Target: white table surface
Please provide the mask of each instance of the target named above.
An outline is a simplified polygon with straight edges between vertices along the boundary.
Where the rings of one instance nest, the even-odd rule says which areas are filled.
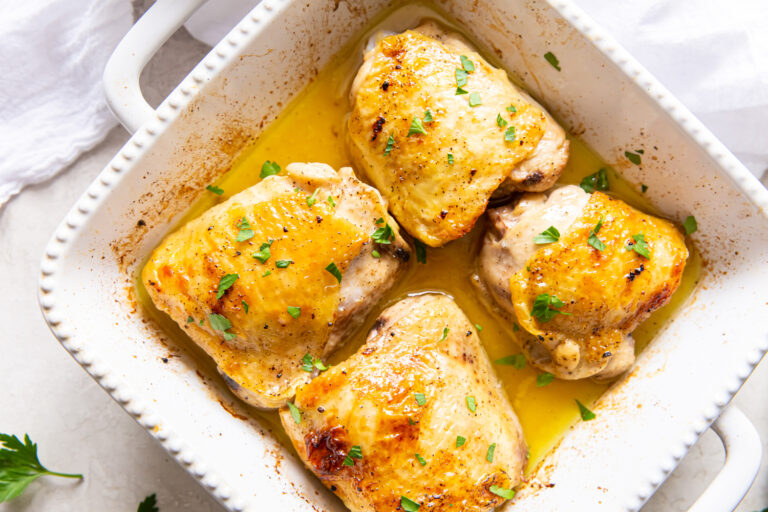
[[[161,512],[224,510],[142,430],[59,346],[44,323],[36,302],[40,257],[51,233],[82,192],[129,137],[121,127],[113,129],[102,144],[86,154],[55,180],[29,188],[0,211],[0,322],[0,432],[20,434],[27,433],[38,443],[41,460],[53,470],[84,473],[83,482],[45,477],[32,484],[20,498],[0,506],[0,512],[50,512],[135,511],[139,502],[148,494],[157,493]],[[644,512],[685,511],[718,470],[724,457],[718,438],[708,430],[645,507]],[[205,54],[208,48],[190,38],[182,29],[149,65],[142,79],[148,99],[156,105]],[[753,420],[763,438],[764,452],[768,453],[768,362],[766,358],[733,401]],[[765,457],[759,478],[737,511],[752,512],[768,507],[768,470]]]

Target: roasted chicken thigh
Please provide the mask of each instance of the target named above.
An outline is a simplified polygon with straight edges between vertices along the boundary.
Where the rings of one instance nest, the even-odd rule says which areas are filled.
[[[524,194],[517,204],[489,210],[490,223],[478,260],[475,281],[498,309],[519,326],[526,353],[533,364],[566,380],[590,377],[609,378],[626,370],[634,362],[634,344],[631,331],[656,309],[666,304],[679,285],[688,255],[683,235],[669,222],[643,213],[601,192],[590,194],[575,186],[565,186],[546,194]]]
[[[325,372],[297,390],[295,404],[281,410],[281,420],[301,459],[327,486],[337,493],[352,512],[367,512],[410,509],[405,504],[436,512],[490,510],[501,504],[521,480],[527,452],[520,425],[496,377],[473,326],[458,306],[448,296],[428,294],[409,297],[386,309],[376,321],[363,347],[352,357]]]
[[[504,71],[493,67],[456,35],[445,32],[432,22],[415,29],[382,38],[366,54],[351,89],[352,111],[347,121],[351,152],[357,166],[388,200],[391,211],[406,231],[426,244],[435,247],[460,237],[469,231],[484,211],[491,195],[498,189],[532,191],[546,190],[557,180],[567,160],[569,147],[564,132],[538,104],[512,84]]]
[[[391,286],[411,254],[408,246],[400,236],[397,224],[387,213],[386,203],[376,190],[358,181],[349,167],[337,172],[325,164],[290,164],[282,173],[269,177],[202,214],[166,238],[154,252],[142,271],[142,280],[156,307],[170,315],[189,336],[212,357],[234,392],[251,405],[266,408],[277,408],[293,395],[296,387],[309,380],[314,360],[321,361],[361,322],[367,312]],[[309,353],[309,367],[301,360]],[[371,255],[375,247],[380,257]]]

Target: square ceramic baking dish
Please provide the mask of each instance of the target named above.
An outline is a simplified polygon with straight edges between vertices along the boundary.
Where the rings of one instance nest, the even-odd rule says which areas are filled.
[[[396,31],[411,27],[436,8],[452,18],[511,71],[564,123],[634,184],[646,184],[653,204],[674,219],[695,215],[700,229],[693,237],[706,263],[695,295],[640,356],[635,366],[597,402],[597,420],[577,423],[539,467],[511,505],[514,510],[637,510],[738,390],[768,346],[768,192],[696,119],[638,64],[567,0],[442,0],[432,7],[426,4],[393,6],[384,0],[264,0],[229,33],[156,110],[145,103],[137,84],[142,66],[202,0],[159,0],[123,39],[104,73],[109,103],[133,137],[90,186],[53,235],[43,258],[39,300],[52,332],[81,366],[229,510],[343,510],[343,506],[276,440],[269,427],[253,420],[196,354],[180,350],[143,313],[134,295],[133,276],[136,268],[207,185],[217,177],[334,55],[384,9],[391,9],[382,26]],[[760,443],[753,428],[739,411],[730,410],[716,423],[730,453],[724,470],[694,507],[695,511],[732,509],[749,487],[760,460]],[[631,165],[623,156],[625,149],[646,147],[642,166]],[[561,72],[542,57],[548,51],[559,57]]]

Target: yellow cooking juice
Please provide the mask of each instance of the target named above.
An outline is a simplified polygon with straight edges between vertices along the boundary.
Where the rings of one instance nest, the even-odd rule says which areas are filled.
[[[362,44],[361,40],[350,45],[332,60],[326,67],[238,159],[229,171],[214,184],[224,190],[222,197],[207,192],[192,207],[180,223],[193,219],[212,206],[258,182],[261,166],[268,159],[283,167],[292,162],[324,162],[337,169],[352,164],[345,142],[345,116],[349,110],[348,95],[349,85],[359,63]],[[478,252],[485,224],[482,219],[469,234],[438,249],[427,249],[427,264],[417,263],[413,257],[408,271],[368,316],[364,325],[347,343],[330,357],[329,364],[338,363],[356,351],[364,341],[368,330],[383,308],[409,294],[430,291],[442,292],[451,295],[473,323],[482,327],[478,334],[492,361],[521,351],[512,330],[484,307],[470,281],[474,259]],[[537,386],[536,377],[540,372],[528,365],[520,370],[513,366],[493,365],[521,422],[530,450],[529,471],[534,468],[547,452],[560,440],[570,425],[579,420],[579,411],[574,398],[590,407],[610,385],[589,380],[573,381],[556,380],[545,386]],[[657,311],[633,332],[638,350],[642,350],[690,295],[697,281],[701,265],[698,254],[690,247],[691,253],[680,287],[668,305]],[[583,177],[608,166],[578,138],[569,136],[571,147],[569,163],[559,183],[579,183]],[[610,194],[646,212],[657,213],[641,193],[609,168]],[[141,282],[137,280],[138,295],[144,307],[182,347],[194,345],[170,319],[156,309],[148,298]],[[280,440],[291,449],[282,432],[275,412],[255,411],[251,413],[268,424]]]

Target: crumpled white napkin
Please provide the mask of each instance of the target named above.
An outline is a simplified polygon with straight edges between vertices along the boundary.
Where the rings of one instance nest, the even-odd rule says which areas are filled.
[[[719,0],[626,0],[619,2],[600,0],[574,0],[577,4],[610,33],[706,125],[759,178],[768,167],[768,0],[732,0],[726,4]],[[256,2],[252,0],[211,0],[187,22],[186,27],[197,38],[211,45],[216,44]]]
[[[103,139],[116,121],[107,107],[101,87],[101,76],[109,55],[133,22],[131,0],[0,0],[0,59],[3,69],[0,75],[0,206],[24,187],[50,178]]]

